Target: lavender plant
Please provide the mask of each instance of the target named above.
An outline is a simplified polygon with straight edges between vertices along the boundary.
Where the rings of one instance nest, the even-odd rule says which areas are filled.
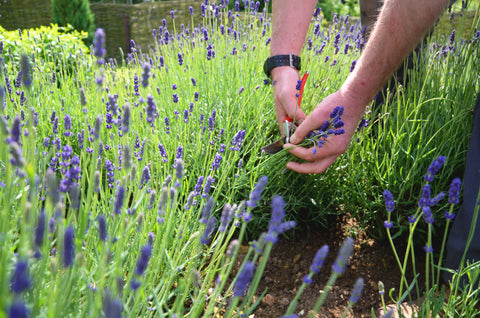
[[[476,275],[474,267],[469,268],[469,274],[464,269],[464,260],[460,261],[459,268],[455,273],[452,280],[449,284],[453,293],[446,298],[445,289],[439,280],[445,270],[452,270],[444,268],[442,264],[447,235],[450,223],[454,220],[456,207],[459,202],[461,183],[460,179],[456,178],[451,181],[448,194],[449,209],[444,212],[445,226],[441,240],[440,251],[435,257],[433,246],[433,225],[435,218],[432,209],[446,196],[443,191],[433,197],[431,191],[431,184],[448,159],[444,156],[438,156],[429,166],[423,178],[425,183],[422,189],[416,212],[408,217],[409,229],[408,241],[403,258],[399,256],[398,249],[394,244],[392,231],[397,228],[391,220],[391,215],[395,208],[395,203],[392,195],[389,190],[384,191],[383,195],[387,212],[387,219],[384,223],[387,234],[402,275],[397,297],[394,299],[391,291],[390,296],[395,303],[399,306],[408,297],[411,290],[416,287],[417,295],[420,295],[419,283],[416,276],[411,282],[407,278],[407,266],[411,264],[414,275],[417,275],[418,268],[416,268],[414,235],[421,223],[427,225],[427,235],[424,250],[426,256],[424,273],[425,279],[425,300],[420,304],[419,317],[435,316],[442,311],[447,315],[462,316],[468,312],[470,316],[475,311],[474,307],[476,302],[472,302],[459,310],[454,305],[463,275]],[[473,235],[479,208],[477,204],[469,236]],[[476,281],[470,279],[464,292],[468,295]],[[467,240],[466,251],[470,244]],[[401,312],[400,306],[396,311]]]

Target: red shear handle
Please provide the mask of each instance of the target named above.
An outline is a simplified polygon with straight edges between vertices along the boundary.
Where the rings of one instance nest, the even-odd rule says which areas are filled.
[[[298,107],[300,108],[302,98],[303,94],[304,88],[305,85],[309,75],[309,71],[308,71],[303,75],[301,84],[299,93],[298,102]]]

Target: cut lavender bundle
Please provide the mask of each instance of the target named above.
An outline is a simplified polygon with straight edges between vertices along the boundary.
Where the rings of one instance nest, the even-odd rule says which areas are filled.
[[[336,106],[330,115],[328,120],[326,120],[318,130],[311,131],[300,145],[304,147],[313,147],[312,151],[315,155],[318,149],[322,147],[326,143],[326,139],[330,136],[337,135],[341,135],[345,133],[345,130],[343,129],[344,123],[341,119],[344,111],[344,105],[340,106]]]

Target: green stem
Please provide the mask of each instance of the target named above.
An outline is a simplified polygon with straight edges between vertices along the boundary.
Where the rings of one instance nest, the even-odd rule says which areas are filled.
[[[310,318],[314,318],[325,301],[327,296],[336,280],[338,278],[339,274],[332,272],[332,274],[329,279],[323,290],[323,292],[317,301],[310,315]]]

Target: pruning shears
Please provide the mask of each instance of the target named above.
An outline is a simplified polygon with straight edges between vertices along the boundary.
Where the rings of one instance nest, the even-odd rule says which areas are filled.
[[[288,116],[283,120],[282,125],[283,137],[280,139],[272,143],[261,148],[261,153],[271,154],[275,154],[282,150],[285,143],[289,143],[291,137],[295,131],[297,126],[291,118]],[[309,75],[308,70],[303,76],[301,82],[300,90],[299,91],[299,95],[297,99],[297,107],[300,108],[304,87]]]

